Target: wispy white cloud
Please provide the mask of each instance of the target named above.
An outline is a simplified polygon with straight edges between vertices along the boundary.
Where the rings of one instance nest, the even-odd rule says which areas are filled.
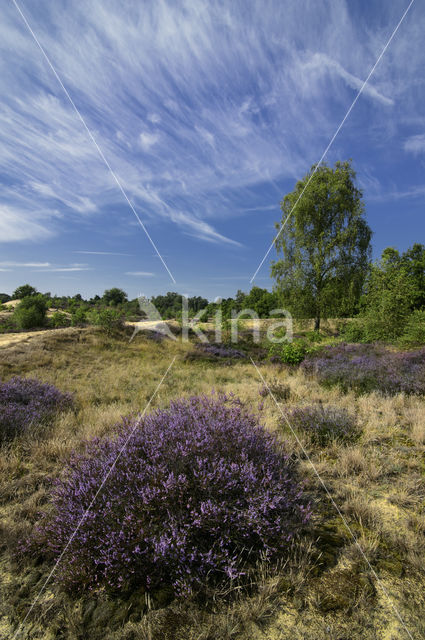
[[[38,215],[35,210],[32,215],[30,210],[21,209],[9,204],[9,205],[0,204],[0,242],[8,242],[35,241],[45,239],[53,235],[52,229],[47,227],[46,219],[46,215]]]
[[[236,247],[240,243],[220,232],[221,220],[234,216],[239,193],[279,179],[299,177],[320,155],[337,119],[363,81],[400,14],[401,0],[380,8],[379,29],[372,30],[348,2],[292,3],[253,1],[248,12],[245,2],[167,1],[122,4],[106,0],[94,0],[89,3],[26,5],[23,9],[93,134],[135,205],[151,225],[172,223],[200,240]],[[123,198],[14,8],[12,3],[5,5],[0,29],[0,49],[2,56],[0,123],[0,160],[5,181],[0,212],[0,241],[41,240],[56,233],[74,217],[100,216]],[[409,38],[397,38],[366,88],[360,102],[376,120],[376,127],[392,127],[397,118],[417,116],[423,103],[405,95],[422,70],[421,45],[424,22],[409,23]],[[418,150],[418,141],[406,150]]]
[[[171,211],[171,219],[187,229],[186,233],[194,237],[213,243],[224,243],[239,247],[242,245],[240,243],[225,236],[215,231],[213,227],[203,220],[197,219],[192,216],[180,211]]]
[[[43,269],[38,269],[37,272],[70,272],[89,271],[93,269],[89,267],[51,267],[53,268]]]
[[[0,266],[7,267],[18,267],[22,268],[33,267],[49,267],[51,263],[47,262],[42,263],[38,262],[21,262],[7,261],[5,262],[0,262]]]
[[[423,198],[425,195],[425,185],[417,185],[411,187],[407,189],[396,189],[392,188],[386,189],[382,189],[378,192],[369,197],[369,200],[381,202],[390,201],[413,198]]]
[[[75,250],[77,251],[73,251],[73,253],[81,254],[94,255],[104,255],[123,256],[131,256],[134,254],[124,253],[115,252],[103,251],[93,251],[79,250]]]
[[[346,70],[338,61],[327,55],[322,53],[314,53],[308,61],[301,65],[303,70],[313,75],[329,73],[341,78],[349,87],[357,92],[362,86],[365,78],[360,78]],[[384,105],[390,106],[394,105],[394,100],[390,97],[383,95],[370,83],[365,86],[363,90],[363,94],[375,100]],[[368,75],[364,72],[364,76]]]
[[[425,134],[420,134],[409,137],[405,142],[404,145],[404,150],[408,152],[413,152],[411,153],[418,154],[425,153]]]
[[[139,136],[139,141],[141,146],[144,151],[148,151],[158,142],[160,137],[158,133],[148,132],[150,131],[144,131]]]
[[[155,276],[155,274],[151,272],[137,271],[128,271],[130,272],[126,272],[125,275],[134,276],[147,277],[151,277]]]

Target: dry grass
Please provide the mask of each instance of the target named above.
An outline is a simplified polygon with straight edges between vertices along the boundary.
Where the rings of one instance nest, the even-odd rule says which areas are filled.
[[[310,462],[303,456],[290,429],[283,427],[279,410],[270,398],[260,398],[259,391],[262,385],[253,366],[246,360],[227,366],[213,363],[191,362],[183,359],[191,345],[165,340],[158,343],[141,334],[130,344],[124,337],[107,339],[95,330],[69,329],[33,336],[29,342],[12,345],[1,350],[0,375],[2,379],[17,375],[33,376],[76,394],[76,410],[61,415],[44,435],[23,437],[2,451],[0,471],[3,541],[0,570],[3,607],[0,622],[0,638],[11,638],[18,621],[22,619],[49,569],[48,565],[28,566],[13,559],[18,539],[33,526],[39,511],[47,506],[52,479],[60,473],[67,456],[87,438],[109,434],[122,415],[142,411],[173,357],[178,358],[151,406],[166,406],[171,398],[218,389],[232,391],[255,408],[264,399],[263,417],[266,428],[279,432],[299,459],[313,505],[314,521],[310,536],[296,546],[279,572],[271,574],[265,565],[259,568],[257,585],[244,595],[237,590],[226,597],[213,594],[208,602],[173,602],[166,605],[159,600],[137,605],[105,600],[71,600],[50,584],[25,628],[26,638],[89,638],[157,640],[218,640],[349,639],[377,639],[408,638],[391,604],[396,607],[414,638],[425,637],[420,611],[425,590],[423,563],[425,525],[424,400],[400,395],[388,399],[374,393],[360,397],[334,389],[327,390],[298,373],[267,364],[260,365],[264,377],[282,392],[281,409],[319,401],[354,411],[363,432],[354,446],[333,444],[321,451],[304,442],[310,457],[351,528],[356,542],[345,528],[315,476]]]

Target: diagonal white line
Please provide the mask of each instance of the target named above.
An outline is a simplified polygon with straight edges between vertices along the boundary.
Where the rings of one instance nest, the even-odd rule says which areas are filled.
[[[40,43],[17,3],[16,0],[12,0],[23,21],[33,38],[65,94],[96,148],[101,158],[111,174],[139,224],[143,230],[174,284],[177,283],[160,253],[157,247],[135,209],[116,174],[113,170],[81,114],[63,83],[46,52]]]
[[[369,561],[341,511],[332,496],[303,445],[297,435],[276,399],[252,357],[249,357],[260,378],[277,407],[281,415],[290,429],[298,444],[309,463],[331,502],[360,552],[377,582],[388,600],[396,615],[410,639],[413,640],[413,637],[406,626],[398,610],[392,601],[387,591]]]
[[[99,494],[115,467],[117,462],[126,448],[135,431],[138,427],[139,421],[136,421],[134,426],[117,455],[114,461],[109,468],[96,492],[89,505],[85,511],[52,569],[43,584],[36,597],[32,603],[26,615],[13,636],[12,640],[16,639],[23,627],[26,621],[55,572],[62,559],[69,547],[78,531],[91,509]],[[142,413],[140,415],[140,420],[144,416],[171,368],[176,360],[177,356],[174,357],[150,398]]]
[[[277,234],[270,245],[250,281],[252,283],[265,261],[273,247],[303,195],[309,184],[329,150],[344,124],[358,100],[368,82],[398,30],[411,7],[414,1],[415,0],[411,0],[409,4],[387,42],[382,51],[359,90],[353,101],[331,139],[329,143],[315,167],[315,168],[301,192],[292,208],[282,224]]]

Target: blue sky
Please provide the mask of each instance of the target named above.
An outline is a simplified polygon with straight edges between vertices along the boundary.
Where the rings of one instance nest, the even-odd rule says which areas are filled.
[[[174,284],[13,3],[3,2],[0,29],[1,68],[0,129],[0,291],[10,292],[25,281],[45,292],[91,296],[115,285],[124,288],[131,297],[173,291],[209,297],[233,295],[237,289],[250,290],[250,281],[274,236],[274,223],[280,219],[279,201],[319,159],[406,8],[408,1],[325,0],[163,1],[58,0],[54,2],[16,0],[174,278]],[[329,163],[351,157],[364,193],[368,221],[373,230],[374,256],[389,244],[404,250],[414,242],[425,242],[425,110],[424,4],[416,0],[326,157]],[[253,284],[271,287],[268,259]]]

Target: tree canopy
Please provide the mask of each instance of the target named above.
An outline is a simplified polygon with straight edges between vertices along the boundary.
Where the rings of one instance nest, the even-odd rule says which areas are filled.
[[[104,302],[108,305],[112,304],[113,305],[117,305],[122,304],[127,301],[127,295],[122,289],[115,287],[104,291],[103,298]]]
[[[276,288],[282,295],[284,305],[292,312],[300,316],[315,318],[315,328],[319,329],[321,318],[334,314],[347,317],[356,311],[370,260],[370,242],[372,233],[365,220],[362,193],[355,183],[356,174],[349,161],[338,161],[333,168],[325,164],[314,165],[304,178],[296,183],[294,190],[286,195],[281,203],[282,222],[276,224],[276,228],[282,229],[275,243],[278,254],[282,251],[283,257],[272,264],[272,275],[276,280]]]
[[[380,260],[370,266],[363,294],[361,308],[361,314],[364,324],[364,337],[369,340],[394,339],[401,335],[412,312],[423,308],[425,295],[425,246],[416,244],[404,253],[400,255],[399,251],[392,247],[384,248]]]
[[[37,289],[28,284],[27,284],[19,286],[13,293],[12,296],[13,299],[21,299],[30,296],[36,295],[37,293]]]

